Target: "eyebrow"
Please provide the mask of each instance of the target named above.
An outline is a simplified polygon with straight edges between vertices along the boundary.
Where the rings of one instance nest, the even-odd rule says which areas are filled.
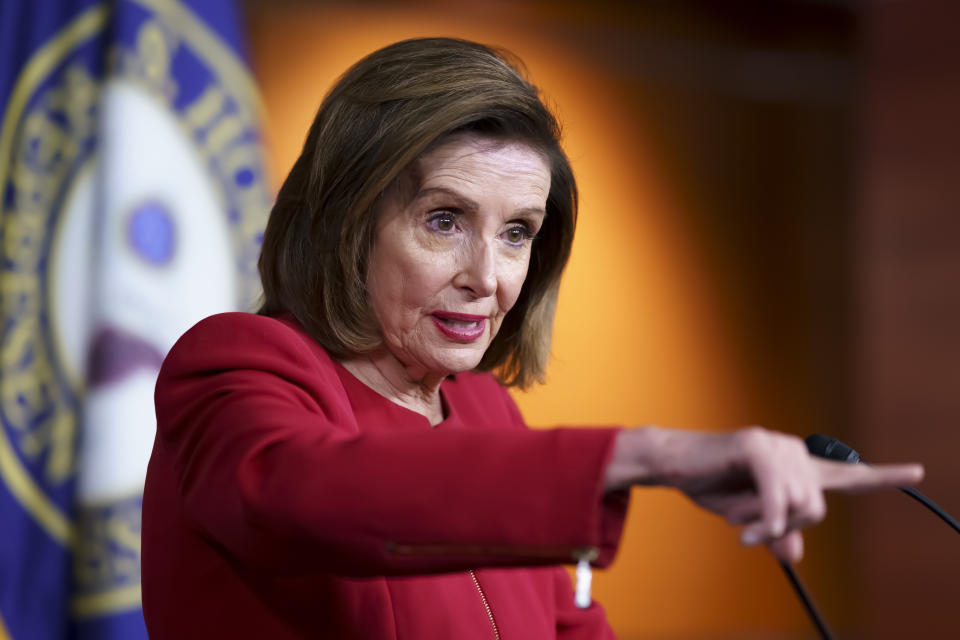
[[[446,195],[455,199],[460,207],[468,210],[475,211],[480,208],[478,203],[454,190],[444,187],[430,187],[420,189],[414,199],[418,200],[425,197],[436,194],[441,194]],[[540,207],[525,207],[514,212],[517,214],[528,214],[547,216],[545,209]]]

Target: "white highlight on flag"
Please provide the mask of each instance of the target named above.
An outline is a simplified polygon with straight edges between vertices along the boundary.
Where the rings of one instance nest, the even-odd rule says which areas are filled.
[[[91,372],[83,409],[84,434],[78,468],[78,498],[81,503],[99,503],[141,492],[156,427],[153,405],[153,391],[160,361],[179,336],[202,317],[238,308],[236,266],[222,197],[217,193],[197,148],[187,136],[173,112],[146,89],[130,81],[114,80],[104,86],[99,171],[91,174],[98,209],[94,224],[97,228],[92,312],[81,350],[93,351],[80,357],[81,371]],[[77,317],[65,308],[57,320],[62,328]],[[63,263],[61,278],[71,278],[71,267]],[[83,254],[83,250],[70,250],[64,256]],[[75,344],[66,351],[78,353]],[[88,240],[87,233],[76,240]]]

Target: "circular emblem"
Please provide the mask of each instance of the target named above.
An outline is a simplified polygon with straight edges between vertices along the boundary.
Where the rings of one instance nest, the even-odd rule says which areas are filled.
[[[88,617],[139,605],[139,515],[143,476],[155,429],[151,393],[159,363],[176,338],[199,318],[220,311],[251,308],[259,292],[256,261],[271,196],[265,185],[261,143],[257,131],[258,102],[248,73],[231,48],[178,1],[127,0],[98,4],[80,14],[33,54],[16,81],[0,126],[0,311],[4,326],[0,342],[0,478],[27,513],[55,541],[74,554],[74,614]]]

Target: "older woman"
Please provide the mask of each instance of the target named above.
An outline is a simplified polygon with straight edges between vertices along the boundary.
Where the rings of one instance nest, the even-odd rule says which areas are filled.
[[[612,561],[631,484],[672,485],[743,528],[745,543],[767,542],[785,559],[801,554],[799,529],[824,517],[824,488],[867,487],[918,480],[918,467],[867,469],[811,460],[799,440],[754,428],[720,436],[654,428],[527,430],[504,385],[527,386],[544,375],[558,281],[572,245],[577,192],[568,162],[558,143],[558,126],[531,86],[502,55],[477,44],[443,38],[401,42],[374,53],[349,70],[323,102],[300,157],[283,185],[266,230],[260,266],[266,300],[259,315],[225,314],[206,319],[183,336],[166,359],[156,389],[158,432],[143,499],[143,609],[152,638],[612,638],[599,607],[576,608],[566,573],[553,565],[587,559],[602,567]]]

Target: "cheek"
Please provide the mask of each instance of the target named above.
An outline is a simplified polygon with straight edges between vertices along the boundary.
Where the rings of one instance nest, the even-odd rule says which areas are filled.
[[[367,286],[370,305],[379,322],[384,333],[388,335],[395,332],[398,327],[399,313],[402,308],[405,288],[404,283],[407,279],[402,269],[397,266],[396,256],[382,249],[375,254],[368,267],[367,280]]]
[[[407,305],[418,307],[429,305],[449,281],[452,261],[450,256],[425,252],[417,252],[407,256],[405,260],[393,266],[395,273],[395,278],[402,289],[400,294]]]
[[[519,296],[528,273],[529,259],[529,255],[524,259],[518,260],[508,265],[505,269],[499,286],[500,296],[499,304],[503,313],[507,312],[512,308]]]
[[[391,318],[394,324],[405,326],[415,323],[420,316],[433,305],[438,292],[443,288],[445,274],[450,269],[444,260],[424,252],[398,252],[377,264],[374,278],[369,281],[371,293],[376,299],[373,305],[382,321]]]

